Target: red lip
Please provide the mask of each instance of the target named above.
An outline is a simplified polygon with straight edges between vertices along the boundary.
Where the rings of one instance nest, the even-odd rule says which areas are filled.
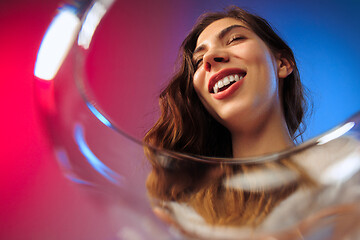
[[[242,79],[237,82],[236,82],[226,89],[218,93],[214,94],[212,94],[213,97],[218,100],[222,100],[222,99],[226,98],[232,94],[241,86],[244,81],[245,77],[242,78]]]
[[[246,75],[246,71],[243,70],[238,68],[233,68],[235,69],[224,69],[215,74],[211,77],[209,81],[208,88],[209,93],[212,93],[213,89],[213,88],[218,81],[223,78],[230,75],[234,74],[238,74],[242,75],[245,73]],[[233,85],[235,85],[234,83]]]

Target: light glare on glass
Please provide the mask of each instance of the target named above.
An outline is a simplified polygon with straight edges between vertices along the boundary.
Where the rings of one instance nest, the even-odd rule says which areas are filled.
[[[80,26],[80,21],[76,14],[70,10],[66,9],[62,9],[54,19],[51,24],[46,33],[41,44],[37,57],[35,65],[34,75],[39,78],[46,80],[52,80],[57,73],[73,43],[78,30]]]

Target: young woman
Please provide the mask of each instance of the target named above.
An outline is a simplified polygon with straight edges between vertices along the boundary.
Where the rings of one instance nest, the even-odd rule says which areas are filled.
[[[260,155],[285,149],[293,145],[295,134],[302,122],[306,106],[303,87],[301,83],[293,52],[280,37],[276,34],[265,20],[233,6],[228,11],[221,13],[209,13],[202,16],[184,41],[181,48],[181,60],[178,72],[164,91],[160,94],[160,105],[162,114],[156,124],[146,135],[145,141],[158,147],[191,154],[222,157],[240,157]],[[234,82],[234,77],[239,80]]]
[[[301,127],[306,106],[303,87],[301,83],[293,52],[264,19],[237,7],[231,7],[224,12],[207,13],[200,18],[182,44],[180,65],[177,72],[160,96],[161,116],[144,138],[145,142],[158,148],[176,151],[184,154],[217,157],[244,158],[268,154],[284,150],[293,146],[297,135],[302,133]],[[286,159],[259,165],[240,164],[234,165],[218,164],[206,164],[201,162],[170,159],[160,159],[153,150],[147,148],[146,152],[153,168],[147,180],[147,187],[156,207],[154,211],[166,221],[173,223],[186,232],[196,232],[197,230],[188,230],[197,225],[222,226],[241,226],[251,229],[258,227],[279,203],[303,186],[309,187],[317,185],[299,165]],[[259,172],[269,173],[259,178]]]

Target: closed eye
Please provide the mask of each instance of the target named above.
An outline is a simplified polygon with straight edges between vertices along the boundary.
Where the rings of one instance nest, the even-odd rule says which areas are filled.
[[[195,60],[194,65],[195,69],[199,69],[197,68],[202,64],[203,60],[202,58],[197,59],[199,60]]]
[[[231,37],[227,44],[230,44],[234,42],[243,40],[246,38],[243,36],[233,36],[235,37]]]

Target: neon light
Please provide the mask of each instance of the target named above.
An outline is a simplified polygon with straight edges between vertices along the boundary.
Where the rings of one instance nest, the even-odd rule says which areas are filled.
[[[87,144],[84,138],[84,132],[82,126],[76,123],[74,131],[75,137],[76,142],[81,152],[93,168],[103,176],[107,179],[115,184],[120,185],[123,180],[123,176],[120,175],[113,171],[108,167],[100,160],[96,157],[96,156],[91,150]]]

